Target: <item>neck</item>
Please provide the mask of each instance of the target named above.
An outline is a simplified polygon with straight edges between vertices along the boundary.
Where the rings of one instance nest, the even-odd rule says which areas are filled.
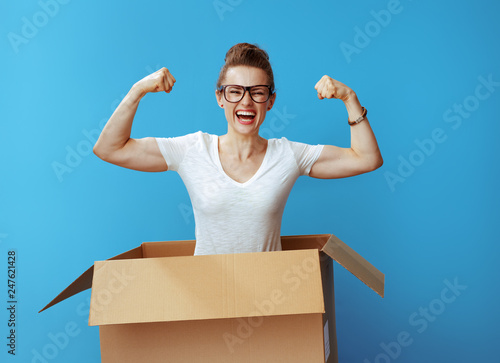
[[[267,146],[267,140],[261,137],[257,134],[248,135],[244,135],[233,132],[229,129],[227,134],[219,137],[219,148],[220,152],[225,152],[230,153],[236,157],[237,156],[240,160],[244,160],[250,158],[253,154],[258,154],[265,151]]]

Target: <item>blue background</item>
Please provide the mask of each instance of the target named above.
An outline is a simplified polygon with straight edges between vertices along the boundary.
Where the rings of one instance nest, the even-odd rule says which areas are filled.
[[[386,297],[382,299],[339,265],[335,273],[338,339],[340,362],[499,362],[498,257],[498,164],[500,53],[498,45],[500,2],[414,1],[269,1],[256,0],[118,2],[78,1],[40,1],[1,1],[0,144],[0,245],[3,270],[0,307],[7,305],[7,250],[17,251],[17,356],[7,354],[7,308],[0,308],[1,361],[6,362],[99,362],[98,327],[87,327],[89,290],[40,314],[36,313],[95,260],[103,260],[148,241],[194,238],[194,222],[187,193],[177,173],[140,173],[106,164],[91,153],[90,144],[133,83],[165,65],[178,80],[171,94],[150,94],[142,100],[134,125],[132,137],[181,135],[199,130],[219,134],[226,132],[226,121],[212,93],[225,53],[233,44],[244,41],[259,44],[269,52],[274,69],[278,95],[274,110],[288,114],[287,123],[267,123],[267,137],[285,137],[296,141],[350,146],[345,106],[339,100],[318,100],[313,86],[325,73],[353,87],[367,110],[384,157],[383,167],[369,174],[340,180],[300,178],[291,194],[283,219],[282,234],[334,233],[386,274]],[[56,349],[51,339],[67,329],[73,334]],[[389,344],[406,335],[404,347]],[[481,85],[481,78],[494,80],[489,89]],[[460,285],[454,294],[447,285]],[[271,110],[266,121],[278,116]]]

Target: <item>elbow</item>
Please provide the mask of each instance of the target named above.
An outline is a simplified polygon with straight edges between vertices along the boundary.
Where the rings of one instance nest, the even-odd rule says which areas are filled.
[[[100,147],[98,142],[94,145],[93,149],[93,153],[99,158],[104,161],[108,161],[109,159],[109,158],[101,146]]]
[[[120,165],[120,163],[126,161],[126,155],[125,151],[124,146],[118,147],[115,145],[111,145],[108,143],[98,140],[92,149],[94,154],[99,158],[104,161],[112,164],[116,164]]]
[[[375,170],[379,168],[383,165],[383,159],[381,155],[379,154],[378,156],[374,158],[368,163],[366,168],[366,172],[370,172]]]
[[[384,162],[382,157],[380,154],[375,163],[375,165],[373,170],[375,170],[379,168],[383,165]]]
[[[98,157],[101,159],[103,159],[102,157],[102,153],[100,148],[99,148],[97,143],[96,143],[93,148],[93,153]]]
[[[383,164],[383,158],[381,154],[380,149],[377,147],[376,153],[374,155],[372,161],[372,171],[377,169],[381,167]]]

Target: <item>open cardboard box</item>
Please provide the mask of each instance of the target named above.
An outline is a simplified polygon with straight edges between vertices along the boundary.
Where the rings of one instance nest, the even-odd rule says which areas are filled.
[[[332,258],[346,268],[382,297],[384,293],[384,275],[338,238],[330,234],[281,237],[283,251],[216,255],[193,256],[195,241],[147,242],[138,247],[105,261],[98,261],[41,310],[42,311],[83,290],[92,288],[89,326],[100,326],[101,358],[103,363],[153,362],[238,362],[284,362],[293,363],[338,362],[335,319]]]

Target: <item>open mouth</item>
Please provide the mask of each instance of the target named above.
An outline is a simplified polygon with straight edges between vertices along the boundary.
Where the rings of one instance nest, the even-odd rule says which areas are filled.
[[[237,110],[236,115],[241,123],[245,124],[249,124],[252,123],[256,115],[254,112],[250,111],[238,111]]]

